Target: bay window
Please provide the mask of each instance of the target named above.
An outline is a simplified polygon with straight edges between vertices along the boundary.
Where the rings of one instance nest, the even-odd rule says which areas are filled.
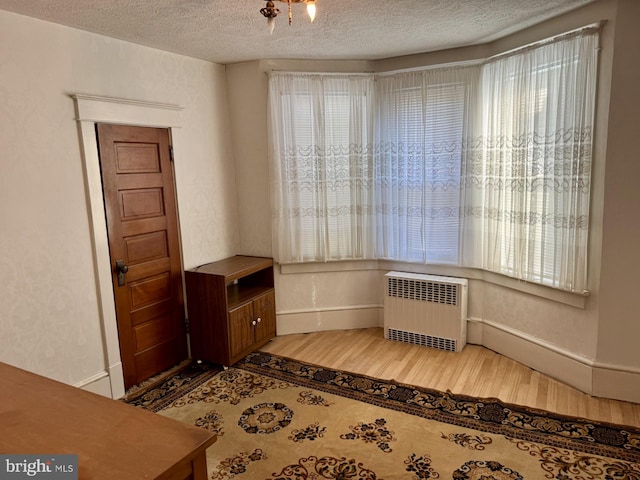
[[[528,281],[572,291],[586,290],[591,160],[598,34],[589,28],[474,65],[427,69],[393,74],[365,75],[278,73],[269,75],[274,256],[281,263],[377,258],[431,264],[443,264],[480,268]]]

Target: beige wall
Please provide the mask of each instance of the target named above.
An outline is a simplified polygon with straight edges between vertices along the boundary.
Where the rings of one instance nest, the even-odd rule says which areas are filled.
[[[255,160],[264,157],[267,146],[267,132],[263,125],[267,114],[267,106],[265,100],[267,93],[267,87],[258,71],[259,65],[257,61],[235,65],[235,76],[230,80],[234,82],[234,88],[229,89],[229,103],[234,107],[230,115],[232,138],[236,161],[235,165],[238,193],[238,218],[245,218],[249,221],[240,221],[240,232],[238,250],[248,255],[271,256],[270,200],[269,185],[269,171],[267,162]]]
[[[237,178],[240,239],[239,252],[248,255],[256,255],[271,256],[271,218],[269,178],[269,166],[266,158],[267,146],[267,80],[265,72],[275,69],[280,70],[298,69],[302,71],[361,71],[370,68],[368,62],[327,62],[266,60],[260,61],[239,63],[227,66],[228,93],[230,109],[230,120]]]
[[[619,365],[634,367],[640,373],[640,310],[638,303],[640,260],[640,189],[637,182],[640,178],[640,157],[638,145],[638,133],[640,129],[640,30],[638,26],[640,18],[640,2],[633,0],[619,0],[615,23],[614,52],[612,64],[610,103],[604,188],[603,230],[601,264],[597,358],[599,363],[597,389],[598,394],[605,394],[610,385],[606,380],[607,372]],[[615,379],[632,390],[637,379],[618,371]]]
[[[383,71],[479,58],[596,21],[607,20],[603,30],[593,179],[592,224],[589,271],[592,295],[587,299],[569,299],[546,290],[501,280],[481,272],[371,263],[289,270],[277,276],[279,321],[290,331],[380,325],[381,287],[385,269],[400,267],[471,277],[469,314],[473,342],[487,345],[593,393],[640,401],[640,357],[637,346],[640,327],[634,304],[640,258],[634,233],[638,233],[640,190],[633,185],[639,173],[634,137],[639,125],[638,2],[634,0],[605,0],[492,44],[376,62],[327,62],[263,61],[219,66],[0,11],[0,212],[0,360],[70,383],[81,383],[105,370],[104,334],[99,312],[94,253],[82,157],[71,92],[181,105],[181,146],[175,163],[184,263],[187,268],[238,253],[267,255],[271,254],[270,202],[268,185],[266,75],[267,70],[340,71]]]
[[[640,322],[635,312],[633,292],[640,282],[635,278],[640,268],[635,236],[640,228],[638,210],[640,191],[634,184],[640,163],[633,160],[637,154],[632,142],[638,126],[638,48],[640,41],[637,31],[639,3],[632,0],[603,0],[561,17],[487,45],[371,62],[349,63],[277,61],[245,63],[227,66],[234,143],[239,164],[240,204],[245,191],[255,192],[264,188],[262,175],[268,162],[265,146],[267,74],[270,69],[296,71],[387,71],[482,58],[596,22],[605,21],[602,32],[593,171],[589,279],[592,295],[586,299],[568,294],[563,296],[544,288],[538,289],[474,271],[404,265],[409,270],[470,277],[470,339],[506,354],[588,392],[640,401],[640,358],[636,341],[640,336]],[[279,329],[285,332],[379,324],[382,298],[363,294],[360,286],[381,283],[380,275],[388,265],[380,264],[380,271],[354,263],[341,268],[320,265],[303,268],[288,268],[279,274],[277,297]],[[246,208],[241,216],[241,231],[261,230],[241,239],[241,251],[247,253],[268,251],[271,239],[270,228],[262,216],[266,213],[263,207],[257,214]],[[263,205],[269,202],[268,192],[251,199],[254,205]],[[243,122],[238,113],[252,120],[250,130],[239,130]],[[261,144],[247,156],[244,152],[256,137]],[[252,90],[250,104],[240,92],[249,86]],[[622,377],[633,385],[627,389],[615,383]],[[614,370],[602,373],[603,361]],[[345,312],[367,312],[355,318]],[[252,176],[251,171],[260,172],[260,176]]]
[[[225,72],[222,66],[183,57],[0,11],[0,240],[0,360],[72,384],[83,384],[105,373],[105,341],[100,317],[87,196],[78,130],[71,93],[79,93],[181,105],[181,142],[175,164],[184,263],[187,268],[234,254],[237,248],[237,216],[234,165],[230,140]]]

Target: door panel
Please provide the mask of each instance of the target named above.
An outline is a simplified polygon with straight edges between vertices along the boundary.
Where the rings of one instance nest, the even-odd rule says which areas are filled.
[[[135,263],[141,263],[152,260],[166,258],[168,257],[168,247],[166,231],[160,231],[134,237],[124,238],[126,254],[130,262]]]
[[[146,322],[140,325],[135,325],[134,330],[135,334],[136,348],[140,352],[170,339],[173,334],[172,316],[166,314],[155,318],[151,321]]]
[[[152,217],[160,217],[164,215],[163,205],[164,201],[163,191],[159,188],[149,188],[142,190],[133,190],[121,191],[121,197],[120,201],[122,206],[122,214],[121,219],[124,221]],[[120,190],[127,187],[124,185],[120,185]]]
[[[250,347],[254,341],[254,330],[252,324],[253,318],[253,310],[251,302],[249,302],[229,311],[229,346],[230,356],[232,357],[242,352]]]
[[[272,290],[253,300],[254,310],[254,316],[260,319],[256,326],[255,337],[256,344],[274,336],[275,336],[276,330],[275,301],[275,292]]]
[[[169,273],[165,272],[159,275],[151,277],[145,277],[142,281],[130,282],[129,286],[131,298],[131,312],[161,302],[170,298],[171,293]]]
[[[187,354],[178,230],[175,192],[169,146],[169,132],[165,129],[99,124],[97,128],[114,289],[119,337],[126,389],[186,358]],[[116,261],[121,261],[127,271],[121,275],[123,282],[118,282],[119,272]]]
[[[142,144],[137,145],[127,145],[123,148],[119,145],[115,145],[118,151],[117,160],[117,173],[161,173],[159,158],[154,145]]]

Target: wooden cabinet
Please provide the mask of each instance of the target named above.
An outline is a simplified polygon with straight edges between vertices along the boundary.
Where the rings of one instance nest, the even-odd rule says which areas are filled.
[[[276,335],[275,297],[272,259],[262,257],[236,256],[217,262],[207,264],[185,272],[191,351],[192,357],[197,360],[203,360],[227,366],[233,364],[252,351],[263,345]]]
[[[239,355],[244,355],[246,351],[255,349],[257,345],[262,345],[272,338],[275,334],[275,313],[274,309],[275,299],[273,289],[251,301],[230,309],[228,313],[229,317],[230,333],[230,345],[231,357],[235,357]]]

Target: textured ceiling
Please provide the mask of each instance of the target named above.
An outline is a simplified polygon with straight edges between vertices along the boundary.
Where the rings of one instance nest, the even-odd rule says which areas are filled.
[[[278,16],[274,33],[269,35],[266,21],[258,11],[266,3],[262,0],[0,0],[1,9],[164,50],[223,64],[266,58],[299,59],[370,60],[438,50],[490,41],[592,2],[592,0],[317,0],[317,19],[310,24],[303,4],[293,5],[293,26],[287,26],[287,3],[274,2],[282,13]]]

